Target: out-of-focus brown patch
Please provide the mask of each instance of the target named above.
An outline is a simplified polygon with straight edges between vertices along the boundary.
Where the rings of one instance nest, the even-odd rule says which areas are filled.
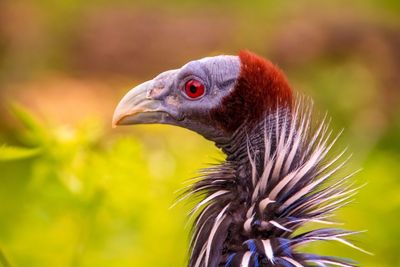
[[[364,75],[369,75],[361,79],[367,83],[372,81],[373,95],[369,97],[364,95],[365,84],[361,83],[359,88],[353,87],[355,97],[360,94],[359,98],[354,99],[354,105],[359,105],[348,112],[352,112],[350,130],[360,143],[363,149],[368,151],[368,146],[372,147],[388,133],[394,130],[390,128],[397,124],[400,108],[400,25],[395,23],[388,23],[380,19],[357,13],[350,9],[346,10],[322,11],[315,12],[308,10],[298,13],[278,28],[268,45],[271,58],[289,72],[297,72],[303,69],[315,70],[315,66],[331,66],[335,64],[347,66],[350,62],[360,66],[366,71]],[[352,94],[341,88],[341,81],[337,80],[333,86],[337,86],[338,92],[344,101],[352,101],[347,98]],[[320,90],[320,88],[313,88],[313,90]]]
[[[1,3],[0,4],[0,30],[2,34],[8,41],[8,42],[21,45],[25,43],[30,44],[41,37],[41,29],[43,25],[43,21],[41,21],[41,15],[39,10],[33,5],[26,3],[9,3],[6,1]]]
[[[211,51],[220,50],[224,47],[229,47],[233,37],[235,26],[235,20],[229,14],[208,10],[201,11],[191,10],[189,15],[184,11],[176,10],[172,13],[158,10],[146,10],[134,11],[121,8],[105,9],[100,8],[91,10],[83,16],[76,33],[77,37],[72,46],[73,65],[76,71],[88,74],[110,73],[119,74],[133,74],[137,77],[147,76],[151,73],[156,73],[172,67],[177,67],[189,60],[207,55]]]
[[[47,51],[45,47],[48,40],[47,26],[44,21],[42,12],[34,3],[14,1],[2,1],[0,4],[0,80],[3,74],[17,76],[24,71],[33,72],[36,67],[45,61],[43,57],[44,51]]]
[[[310,66],[323,60],[334,61],[357,61],[366,66],[377,78],[381,90],[375,103],[389,116],[395,115],[400,105],[400,25],[391,25],[372,18],[358,16],[350,12],[343,11],[330,13],[318,12],[312,12],[306,16],[301,12],[279,28],[272,40],[271,56],[275,62],[279,62],[286,69],[299,69],[305,66]]]
[[[47,75],[42,78],[29,82],[24,82],[10,85],[0,91],[1,105],[10,102],[16,102],[22,105],[38,116],[48,121],[58,124],[75,124],[89,118],[104,118],[105,123],[111,123],[113,111],[119,99],[127,89],[133,86],[122,82],[110,83],[105,84],[98,81],[77,79],[58,75]],[[5,124],[12,124],[12,120],[3,116],[7,113],[3,112],[1,118],[9,122]],[[125,88],[125,90],[120,89]]]
[[[377,56],[383,60],[388,56],[388,53],[397,54],[393,49],[397,47],[400,36],[399,26],[388,26],[388,24],[380,22],[371,18],[364,18],[356,15],[350,12],[336,12],[324,14],[320,12],[313,12],[306,16],[301,13],[293,17],[276,30],[276,34],[272,37],[271,50],[271,55],[283,64],[290,66],[296,66],[309,63],[322,58],[337,59],[351,56],[355,57],[359,56],[368,58]]]

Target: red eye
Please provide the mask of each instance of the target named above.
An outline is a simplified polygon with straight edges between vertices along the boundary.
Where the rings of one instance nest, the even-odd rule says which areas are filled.
[[[188,97],[192,99],[196,99],[204,95],[205,91],[205,89],[204,85],[200,82],[196,80],[193,79],[186,82],[185,87],[185,92]]]

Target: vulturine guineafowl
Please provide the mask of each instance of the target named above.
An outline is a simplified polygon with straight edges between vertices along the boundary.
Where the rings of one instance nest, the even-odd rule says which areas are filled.
[[[354,173],[338,178],[332,178],[348,160],[345,151],[327,156],[339,135],[333,136],[326,118],[322,118],[317,124],[312,123],[313,108],[311,102],[299,96],[295,97],[283,73],[270,62],[250,52],[243,51],[237,56],[214,56],[192,61],[178,69],[167,71],[129,91],[117,106],[113,120],[113,125],[144,124],[158,123],[176,125],[196,132],[215,143],[226,155],[226,160],[219,165],[205,170],[201,178],[191,186],[187,193],[203,196],[192,212],[196,215],[191,242],[189,267],[246,266],[260,267],[265,266],[357,266],[350,260],[301,252],[298,247],[316,241],[337,241],[358,249],[345,238],[355,232],[333,228],[329,219],[334,211],[346,204],[356,191],[350,178]],[[308,222],[328,226],[307,231],[295,231]]]

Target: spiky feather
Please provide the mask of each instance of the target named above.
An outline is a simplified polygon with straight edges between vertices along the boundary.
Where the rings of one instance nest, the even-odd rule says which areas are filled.
[[[317,223],[325,225],[335,224],[329,219],[334,211],[350,202],[356,190],[349,179],[355,172],[348,174],[341,178],[334,178],[347,162],[350,156],[345,156],[346,150],[328,158],[328,154],[340,135],[333,137],[326,116],[315,128],[312,119],[313,108],[311,101],[297,101],[292,110],[279,108],[272,112],[268,112],[260,123],[250,129],[246,128],[245,124],[235,132],[230,142],[221,147],[227,155],[227,160],[219,165],[203,171],[201,178],[190,187],[187,195],[199,195],[204,197],[194,208],[190,214],[196,215],[191,244],[190,267],[239,266],[357,266],[351,261],[327,256],[314,255],[299,252],[298,247],[316,241],[336,241],[361,250],[344,238],[356,233],[334,228],[322,228],[299,234],[297,230],[306,223]]]

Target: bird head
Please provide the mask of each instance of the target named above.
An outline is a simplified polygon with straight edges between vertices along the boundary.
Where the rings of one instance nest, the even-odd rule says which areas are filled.
[[[220,143],[228,141],[238,128],[244,125],[252,126],[259,121],[267,114],[281,107],[290,109],[292,105],[292,92],[283,73],[270,62],[248,51],[241,51],[238,56],[231,56],[225,55],[205,58],[189,62],[181,68],[164,72],[154,78],[135,87],[124,96],[116,108],[113,118],[113,125],[150,124],[171,124],[195,131],[210,140]]]

